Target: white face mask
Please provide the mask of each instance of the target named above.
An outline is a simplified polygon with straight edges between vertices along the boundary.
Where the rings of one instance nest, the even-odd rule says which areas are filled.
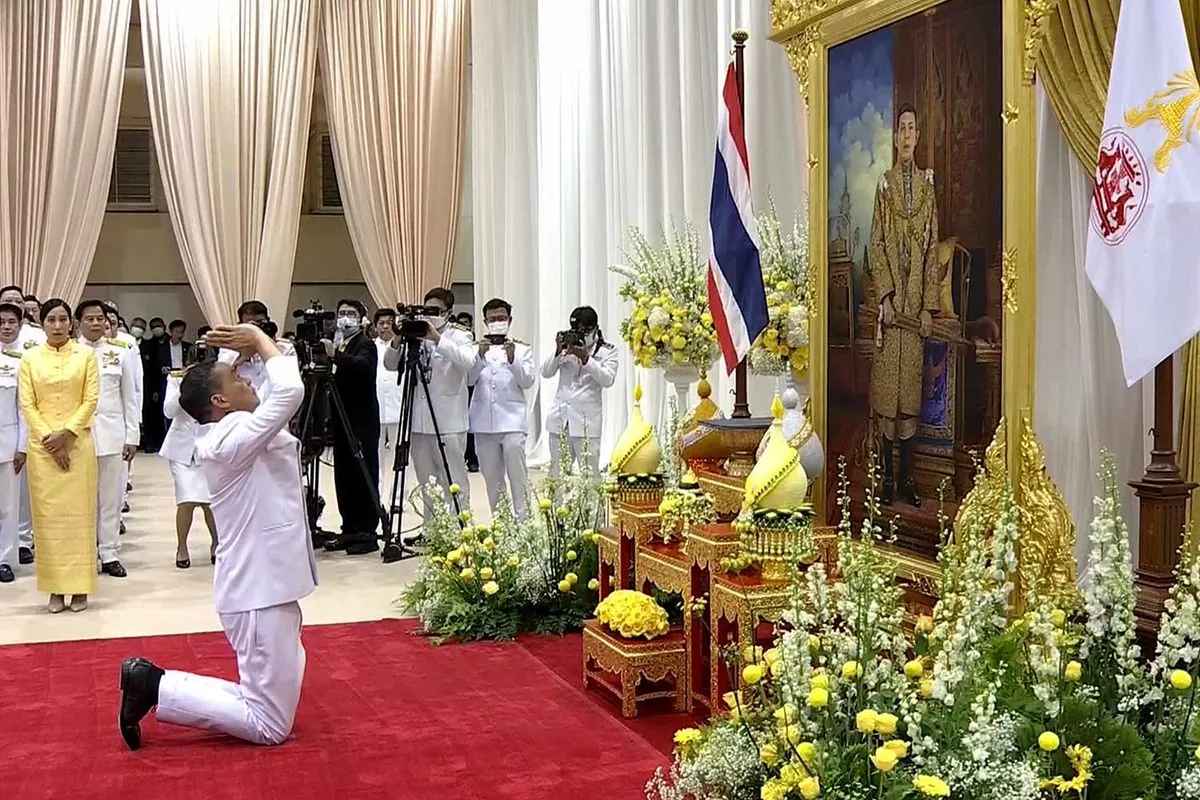
[[[337,326],[340,332],[347,336],[351,335],[359,329],[359,322],[356,318],[345,316],[337,318]]]
[[[427,316],[421,318],[423,320],[436,330],[440,330],[444,328],[447,322],[447,318],[443,316]]]
[[[164,333],[164,329],[159,327],[151,328],[151,333],[153,337],[158,338],[162,337]]]
[[[134,337],[139,339],[143,337],[145,330],[139,327],[134,327],[131,329],[131,333]]]
[[[509,333],[510,323],[507,321],[493,321],[487,323],[487,331],[489,335],[505,336]]]
[[[598,333],[594,331],[584,335],[584,343],[587,348],[595,347],[598,341]]]

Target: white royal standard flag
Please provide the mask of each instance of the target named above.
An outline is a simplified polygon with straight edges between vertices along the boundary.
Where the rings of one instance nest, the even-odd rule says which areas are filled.
[[[1112,318],[1120,344],[1125,378],[1131,386],[1200,331],[1200,131],[1200,91],[1186,38],[1179,0],[1126,0],[1121,5],[1103,127],[1095,174],[1086,258],[1087,276]]]

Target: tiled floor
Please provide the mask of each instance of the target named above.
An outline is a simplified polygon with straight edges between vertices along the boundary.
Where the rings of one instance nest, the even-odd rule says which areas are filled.
[[[174,568],[175,545],[173,488],[165,460],[141,453],[134,462],[131,512],[125,516],[127,532],[122,538],[121,558],[130,575],[122,580],[102,575],[85,613],[49,615],[45,609],[47,597],[37,592],[32,566],[17,568],[17,582],[0,586],[0,644],[127,637],[220,630],[212,604],[211,588],[212,570],[207,557],[208,536],[201,515],[197,512],[189,542],[193,566],[186,571]],[[306,625],[373,620],[400,615],[394,601],[417,568],[416,558],[384,565],[377,554],[352,558],[339,554],[318,554],[319,585],[315,593],[302,603]],[[337,530],[339,521],[330,468],[323,468],[322,493],[328,502],[321,520],[323,529]],[[486,516],[486,494],[480,475],[472,475],[472,506]],[[414,524],[406,515],[405,528]]]

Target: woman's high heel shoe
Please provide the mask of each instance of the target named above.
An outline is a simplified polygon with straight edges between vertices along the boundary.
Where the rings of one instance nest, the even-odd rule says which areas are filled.
[[[62,595],[51,595],[49,599],[48,608],[49,613],[56,614],[60,613],[65,610],[66,606],[64,598]]]

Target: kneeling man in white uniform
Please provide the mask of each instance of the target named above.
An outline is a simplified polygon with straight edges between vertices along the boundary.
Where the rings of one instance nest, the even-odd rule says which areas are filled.
[[[238,377],[230,365],[214,361],[193,365],[181,380],[179,405],[201,424],[194,452],[209,486],[218,536],[214,582],[215,606],[228,640],[237,655],[240,683],[159,668],[146,659],[128,659],[121,667],[120,731],[131,750],[140,747],[140,721],[156,706],[160,722],[219,731],[256,744],[281,744],[292,730],[305,668],[305,652],[301,643],[301,611],[298,601],[313,592],[316,584],[316,569],[302,495],[298,441],[286,431],[288,422],[301,406],[304,390],[296,359],[281,356],[275,342],[254,325],[217,328],[206,337],[210,347],[234,349],[246,356],[257,355],[263,361],[268,390],[262,403],[248,381]]]

